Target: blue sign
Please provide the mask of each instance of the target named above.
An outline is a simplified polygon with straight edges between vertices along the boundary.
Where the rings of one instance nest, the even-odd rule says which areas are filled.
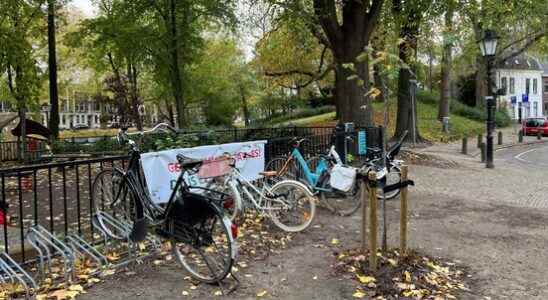
[[[364,131],[359,131],[358,134],[358,148],[359,155],[366,155],[367,151],[366,136],[366,132]]]
[[[512,104],[516,104],[517,102],[517,97],[515,96],[511,96],[511,102]]]
[[[522,102],[528,102],[528,95],[526,94],[522,94]]]

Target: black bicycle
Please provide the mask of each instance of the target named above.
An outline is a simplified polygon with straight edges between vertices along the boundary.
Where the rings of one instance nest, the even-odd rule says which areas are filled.
[[[197,172],[203,162],[178,155],[176,156],[182,172],[173,188],[169,201],[165,204],[158,204],[152,201],[147,189],[140,159],[141,155],[136,142],[128,137],[132,135],[142,135],[159,130],[177,132],[173,127],[162,123],[148,131],[128,134],[127,129],[121,129],[117,137],[120,144],[129,144],[129,163],[125,171],[118,168],[104,170],[98,174],[93,183],[93,201],[96,212],[106,212],[128,225],[131,229],[128,236],[113,228],[98,215],[98,221],[103,228],[113,239],[130,239],[135,242],[142,241],[146,236],[149,225],[153,225],[156,234],[170,241],[174,255],[180,264],[197,280],[208,283],[219,282],[229,274],[237,253],[236,241],[237,227],[224,215],[223,205],[230,203],[228,195],[220,192],[188,185],[182,177],[187,173]],[[198,193],[195,189],[202,189],[203,193]]]

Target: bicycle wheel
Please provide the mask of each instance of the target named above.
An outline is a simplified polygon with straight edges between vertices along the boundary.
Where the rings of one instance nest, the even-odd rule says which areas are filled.
[[[391,166],[391,167],[386,177],[380,180],[380,188],[401,182],[401,171],[399,167],[395,166]],[[394,198],[398,196],[401,190],[397,189],[390,192],[384,194],[385,200],[389,200]],[[378,195],[378,199],[382,199],[382,192],[379,188],[377,194]]]
[[[177,260],[190,274],[194,278],[202,282],[209,283],[215,283],[225,278],[229,273],[233,264],[237,247],[232,236],[232,225],[228,217],[217,214],[203,221],[199,224],[193,225],[174,224],[177,235],[185,237],[184,240],[171,240],[173,253]]]
[[[242,210],[242,202],[240,193],[236,186],[232,182],[228,182],[225,184],[220,184],[218,183],[212,186],[212,188],[217,190],[226,194],[228,198],[223,200],[223,210],[225,214],[229,219],[230,221],[234,221],[240,214]]]
[[[122,224],[121,227],[106,221],[102,217],[98,217],[99,224],[105,232],[114,239],[127,239],[128,236],[143,236],[142,232],[143,228],[135,221],[143,219],[143,210],[141,206],[137,204],[129,187],[123,180],[123,172],[116,168],[114,169],[108,169],[104,170],[97,175],[92,186],[92,201],[95,212],[101,212],[108,213]]]
[[[305,230],[312,222],[315,216],[315,211],[316,207],[315,200],[311,193],[302,183],[291,180],[285,180],[278,183],[271,188],[270,193],[272,197],[266,197],[266,208],[274,224],[284,231],[291,232],[297,232]]]
[[[330,179],[328,174],[322,181],[320,185],[323,191],[320,194],[321,200],[330,208],[336,213],[342,216],[347,216],[351,215],[358,210],[361,205],[361,197],[360,188],[358,183],[356,180],[350,191],[346,192],[338,191],[332,188],[329,183]]]

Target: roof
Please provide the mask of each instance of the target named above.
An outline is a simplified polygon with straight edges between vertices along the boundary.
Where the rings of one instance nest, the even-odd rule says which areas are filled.
[[[503,69],[507,69],[528,70],[542,70],[546,73],[547,69],[543,69],[543,65],[539,61],[538,59],[527,55],[520,55],[513,58],[505,60],[505,61],[498,64],[498,68]]]

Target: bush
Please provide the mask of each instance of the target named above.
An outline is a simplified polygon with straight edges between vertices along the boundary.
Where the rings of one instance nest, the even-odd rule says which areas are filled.
[[[276,116],[268,120],[264,119],[265,120],[256,121],[260,124],[265,123],[273,124],[300,118],[304,118],[313,116],[327,113],[335,111],[335,107],[330,105],[318,107],[315,108],[309,107],[300,108],[295,110],[290,114],[288,115],[282,115]]]
[[[439,102],[439,94],[436,92],[431,92],[424,90],[419,90],[417,93],[417,100],[422,103],[434,105],[435,104],[437,105]]]

